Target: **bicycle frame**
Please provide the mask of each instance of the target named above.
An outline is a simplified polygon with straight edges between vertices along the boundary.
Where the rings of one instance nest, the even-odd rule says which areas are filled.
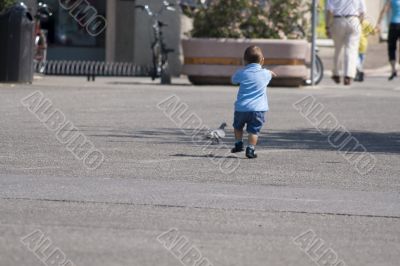
[[[316,67],[314,71],[314,84],[318,85],[322,80],[324,75],[324,67],[323,63],[321,59],[318,55],[319,50],[317,46],[315,50],[316,54],[316,58],[315,67]],[[307,35],[304,29],[301,25],[296,25],[293,30],[295,32],[297,32],[300,37],[305,38],[307,37]],[[307,78],[304,83],[306,85],[310,85],[312,84],[311,77]],[[311,69],[311,61],[310,64],[306,64],[307,68]]]
[[[167,1],[163,1],[163,5],[158,12],[153,12],[148,5],[138,5],[135,7],[146,11],[147,15],[152,18],[152,27],[154,36],[154,40],[151,45],[153,60],[153,68],[150,74],[153,81],[154,80],[161,77],[161,84],[170,84],[170,75],[168,69],[168,54],[175,51],[172,49],[168,49],[164,41],[163,33],[162,28],[168,25],[160,21],[160,17],[164,11],[175,11],[176,9]]]

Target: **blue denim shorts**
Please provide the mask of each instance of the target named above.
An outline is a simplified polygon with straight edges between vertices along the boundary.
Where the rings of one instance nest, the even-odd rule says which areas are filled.
[[[262,127],[265,122],[265,112],[236,112],[235,110],[234,116],[234,120],[233,127],[238,130],[243,130],[244,126],[247,125],[246,130],[249,133],[256,135],[259,133]]]

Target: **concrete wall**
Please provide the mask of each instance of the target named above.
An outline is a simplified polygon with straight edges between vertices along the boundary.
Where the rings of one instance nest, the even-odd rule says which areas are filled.
[[[152,61],[151,43],[153,40],[153,35],[150,17],[143,11],[139,9],[135,9],[135,5],[140,4],[148,4],[152,10],[159,10],[162,4],[162,0],[139,0],[133,1],[107,0],[107,17],[108,25],[107,29],[106,56],[107,61],[124,62],[133,62],[139,65],[150,65]],[[179,75],[181,70],[180,50],[181,30],[181,14],[178,8],[176,12],[167,11],[161,16],[161,21],[169,25],[164,29],[165,39],[168,48],[175,49],[175,52],[169,55],[169,62],[171,69],[172,75]],[[171,1],[176,4],[176,0]]]
[[[375,25],[377,23],[379,16],[381,10],[386,0],[366,0],[367,8],[367,15],[366,19],[370,22]],[[376,35],[369,38],[371,43],[376,43],[380,42],[381,39],[386,39],[387,32],[387,28],[383,25],[381,34],[376,34]]]
[[[135,62],[134,53],[135,38],[134,37],[135,29],[134,31],[135,17],[135,1],[107,0],[107,21],[106,44],[106,60],[110,62]]]
[[[377,21],[382,7],[385,0],[366,0],[367,7],[368,13],[367,11],[367,16],[368,20],[374,24],[376,24]]]
[[[135,37],[135,28],[136,24],[135,17],[136,17],[135,10],[135,5],[134,1],[117,1],[116,12],[117,17],[116,24],[115,32],[116,36],[115,51],[115,61],[122,62],[128,62],[132,61],[137,63],[136,59],[134,56],[134,50],[137,43],[137,39]]]
[[[116,32],[116,1],[114,0],[108,0],[106,4],[106,17],[107,21],[106,36],[106,60],[107,62],[111,62],[115,61],[115,57],[116,51],[115,52]]]

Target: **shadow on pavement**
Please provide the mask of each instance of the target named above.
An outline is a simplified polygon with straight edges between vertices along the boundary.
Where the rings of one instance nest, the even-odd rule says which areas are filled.
[[[295,130],[283,132],[281,131],[272,131],[261,136],[259,145],[269,148],[292,149],[328,150],[335,150],[339,149],[331,145],[328,137],[315,130]],[[379,153],[400,153],[400,132],[379,133],[375,132],[354,131],[350,131],[351,136],[355,138],[358,142],[366,148],[368,152]],[[336,135],[344,134],[345,132],[338,131]],[[361,148],[355,150],[362,152]],[[327,134],[328,136],[328,132],[323,132]]]
[[[287,131],[273,130],[260,134],[258,146],[267,149],[284,149],[323,150],[336,151],[338,148],[333,147],[328,141],[328,137],[313,129],[300,129]],[[178,128],[161,128],[150,130],[144,130],[136,131],[127,129],[123,130],[112,129],[96,131],[93,127],[90,131],[95,134],[87,134],[93,137],[106,138],[106,141],[114,142],[119,141],[123,142],[132,141],[142,141],[163,144],[170,144],[195,145],[191,135],[186,135]],[[360,131],[350,131],[351,136],[355,138],[358,142],[366,148],[368,152],[377,153],[400,154],[400,132],[391,132],[383,133]],[[233,131],[227,131],[227,135],[222,142],[229,146],[233,145],[234,141]],[[198,145],[206,144],[206,139],[202,142],[195,143]],[[354,151],[362,152],[361,146]],[[203,131],[197,135],[203,137]],[[346,132],[337,131],[338,135]],[[211,150],[216,145],[210,145]]]
[[[231,155],[229,156],[225,156],[210,154],[201,155],[191,154],[175,154],[170,156],[177,157],[182,157],[199,158],[209,158],[222,159],[231,158],[235,159],[238,157],[236,156]]]
[[[164,84],[160,84],[160,82],[154,82],[150,81],[146,82],[140,81],[114,81],[112,82],[107,82],[107,84],[114,85],[145,85],[160,86],[164,87],[173,86],[183,86],[188,87],[193,86],[192,84],[188,83],[182,83]]]

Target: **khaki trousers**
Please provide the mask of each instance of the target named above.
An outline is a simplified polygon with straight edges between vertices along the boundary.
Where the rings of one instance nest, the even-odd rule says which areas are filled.
[[[361,32],[361,28],[360,21],[358,17],[335,17],[332,27],[332,38],[334,42],[335,50],[334,58],[333,75],[335,76],[339,76],[340,64],[341,61],[340,58],[344,47],[344,76],[354,78],[356,74],[356,70],[358,59],[358,54]]]

